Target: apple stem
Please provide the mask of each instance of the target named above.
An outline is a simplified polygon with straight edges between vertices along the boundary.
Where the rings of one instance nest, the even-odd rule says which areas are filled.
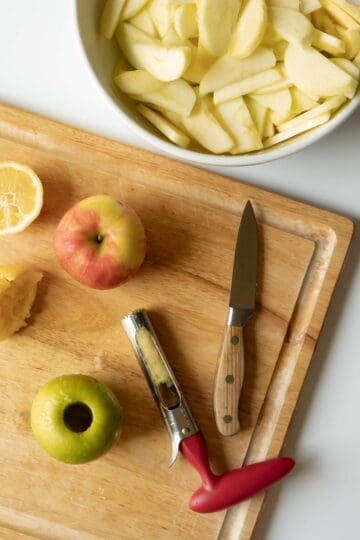
[[[103,240],[103,236],[101,234],[97,234],[96,239],[95,239],[98,244],[101,244]]]

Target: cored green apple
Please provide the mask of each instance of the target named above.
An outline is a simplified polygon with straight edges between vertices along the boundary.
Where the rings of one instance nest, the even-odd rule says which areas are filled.
[[[98,289],[106,289],[114,287],[126,281],[138,271],[144,259],[146,247],[145,232],[141,222],[135,211],[110,197],[106,195],[97,195],[84,199],[71,208],[62,218],[56,230],[54,242],[55,254],[59,263],[74,279],[87,286]]]
[[[51,380],[39,390],[34,399],[31,411],[31,425],[33,433],[40,446],[51,456],[65,463],[78,464],[90,461],[100,456],[110,448],[120,435],[122,423],[122,409],[117,399],[111,390],[106,386],[90,376],[77,374],[73,375],[64,375]]]

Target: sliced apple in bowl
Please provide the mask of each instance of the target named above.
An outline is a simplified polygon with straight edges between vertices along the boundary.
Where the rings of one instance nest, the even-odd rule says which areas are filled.
[[[130,63],[138,69],[144,69],[158,79],[164,81],[173,81],[181,78],[189,65],[191,60],[191,52],[190,48],[185,46],[179,47],[167,47],[162,44],[160,40],[153,39],[135,27],[128,23],[121,23],[116,32],[117,39],[124,54]]]
[[[136,121],[182,148],[204,152],[235,155],[259,151],[288,140],[323,124],[356,95],[360,76],[360,8],[341,0],[106,0],[100,26],[102,35],[109,39],[113,33],[120,48],[121,58],[113,73],[113,81],[117,90],[137,103],[133,111]]]
[[[199,43],[211,54],[216,57],[220,57],[227,52],[233,28],[236,21],[240,6],[240,0],[198,0],[198,14],[199,36]]]
[[[244,58],[253,53],[260,44],[266,32],[268,19],[268,12],[265,0],[243,0],[242,6],[238,22],[229,44],[229,51],[231,55],[240,58]]]
[[[356,81],[348,74],[311,46],[303,46],[296,44],[290,44],[287,49],[285,54],[284,61],[286,73],[290,81],[307,95],[324,97],[342,95],[350,99],[354,96],[358,85]]]

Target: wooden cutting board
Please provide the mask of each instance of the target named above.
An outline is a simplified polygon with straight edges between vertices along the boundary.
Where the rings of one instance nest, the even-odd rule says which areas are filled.
[[[45,204],[39,219],[26,231],[16,236],[1,238],[0,264],[19,262],[31,265],[45,272],[28,327],[0,345],[0,529],[2,538],[34,538],[50,540],[141,539],[250,539],[264,496],[260,495],[222,514],[198,515],[187,510],[187,501],[200,482],[194,470],[181,458],[168,470],[169,444],[165,428],[119,322],[121,316],[138,307],[147,307],[162,343],[195,416],[206,437],[215,472],[279,454],[350,241],[353,225],[346,218],[180,163],[5,106],[0,106],[0,160],[18,160],[35,168],[45,187]],[[142,270],[132,281],[112,291],[95,291],[82,287],[65,274],[54,261],[52,246],[53,232],[62,214],[79,199],[95,193],[107,193],[131,205],[143,219],[148,239],[148,254]],[[66,373],[87,373],[110,385],[126,410],[122,440],[105,456],[87,465],[73,466],[57,463],[38,447],[29,427],[29,410],[36,390],[50,378]],[[256,315],[246,330],[247,361],[244,388],[240,405],[241,433],[228,439],[217,435],[212,415],[211,393],[216,360],[226,313],[235,239],[243,205],[251,198],[260,225],[261,263]]]

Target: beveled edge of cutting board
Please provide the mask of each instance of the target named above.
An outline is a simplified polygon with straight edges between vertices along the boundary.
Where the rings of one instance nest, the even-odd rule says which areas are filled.
[[[196,199],[198,203],[202,202],[238,215],[247,199],[251,199],[255,207],[258,220],[268,225],[313,241],[316,247],[290,324],[287,339],[281,352],[246,458],[247,462],[274,456],[280,452],[328,307],[345,258],[354,228],[353,223],[346,217],[281,196],[239,181],[226,178],[202,169],[133,147],[12,107],[0,104],[0,137],[55,154],[61,158],[89,166],[99,167],[99,162],[106,162],[106,170],[116,175],[118,160],[138,163],[139,173],[132,180],[147,185],[146,171],[150,166],[161,170],[163,177],[167,177],[171,184],[171,192],[183,196],[181,190],[185,184],[191,186],[191,197]],[[241,540],[249,540],[265,495],[261,494],[249,501],[228,511],[219,537],[223,540],[236,529]],[[271,413],[270,408],[275,399],[280,406],[275,419]],[[162,191],[167,191],[167,183],[159,179]],[[306,301],[311,295],[313,299],[309,306]],[[286,373],[291,364],[291,377]],[[265,439],[269,445],[262,444]]]

